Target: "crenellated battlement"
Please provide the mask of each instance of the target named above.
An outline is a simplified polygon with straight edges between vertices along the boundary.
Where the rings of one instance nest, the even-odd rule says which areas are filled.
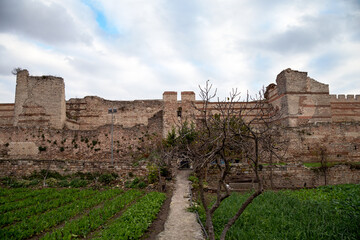
[[[63,78],[51,76],[30,76],[28,70],[23,70],[17,73],[17,80],[15,105],[0,105],[0,126],[47,127],[59,129],[66,128],[77,130],[95,129],[101,126],[111,124],[111,117],[107,110],[113,107],[119,109],[115,115],[115,124],[125,127],[130,127],[138,125],[148,125],[149,119],[161,112],[163,124],[162,134],[165,135],[180,120],[197,118],[194,106],[198,107],[203,103],[196,100],[194,91],[183,91],[179,94],[175,91],[165,91],[161,100],[110,101],[96,96],[89,96],[82,98],[65,101],[65,86]],[[321,83],[309,77],[307,72],[292,70],[288,68],[279,73],[275,83],[270,84],[266,89],[265,96],[269,104],[279,109],[282,115],[283,125],[294,127],[310,123],[325,122],[345,122],[360,121],[360,95],[329,95],[329,85]],[[208,107],[213,108],[215,104],[209,103]],[[237,104],[249,104],[240,102]]]
[[[330,99],[332,118],[333,122],[355,122],[360,121],[360,95],[347,95],[341,94],[339,95],[330,95]]]
[[[331,102],[360,102],[360,95],[356,95],[348,94],[349,95],[341,94],[338,95],[332,94],[331,93],[330,98]]]
[[[45,161],[53,164],[51,170],[68,171],[72,173],[79,171],[99,170],[101,166],[110,166],[110,159],[115,161],[109,170],[125,173],[146,171],[146,165],[140,165],[135,169],[133,160],[139,158],[135,153],[157,143],[173,129],[185,121],[199,123],[205,115],[199,110],[205,107],[213,114],[218,113],[219,102],[211,102],[205,105],[202,100],[196,100],[195,92],[189,91],[178,92],[168,91],[163,93],[162,99],[153,100],[114,101],[95,96],[87,96],[83,98],[75,98],[65,101],[65,84],[62,78],[50,76],[30,76],[28,70],[18,71],[15,99],[15,103],[0,104],[0,161],[0,176],[42,170],[34,168],[37,162]],[[285,162],[303,162],[320,161],[313,153],[313,149],[320,144],[328,149],[326,157],[328,162],[359,162],[360,130],[360,95],[329,95],[329,85],[311,79],[307,73],[287,69],[278,74],[276,81],[268,86],[264,96],[267,101],[260,107],[254,102],[239,102],[233,103],[234,110],[249,111],[244,120],[253,120],[271,106],[280,111],[281,115],[280,123],[284,126],[280,133],[290,138],[287,154],[284,158]],[[300,187],[305,183],[310,181],[306,175],[301,181],[295,180]],[[146,161],[136,160],[136,164],[146,164]],[[22,164],[23,159],[27,159],[27,164]],[[348,182],[358,182],[357,178]],[[222,108],[226,103],[220,103]],[[292,171],[285,171],[286,175]]]

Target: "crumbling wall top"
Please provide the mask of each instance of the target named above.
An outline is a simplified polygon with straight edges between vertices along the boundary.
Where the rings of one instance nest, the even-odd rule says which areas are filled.
[[[288,68],[279,73],[276,79],[278,90],[278,94],[291,93],[329,93],[329,85],[321,83],[309,77],[307,72],[303,72],[294,70]]]
[[[17,79],[15,99],[14,118],[14,126],[24,126],[28,127],[37,126],[46,126],[59,129],[63,128],[66,116],[65,113],[66,109],[65,102],[65,86],[63,78],[52,76],[30,76],[28,70],[22,70],[17,73]]]

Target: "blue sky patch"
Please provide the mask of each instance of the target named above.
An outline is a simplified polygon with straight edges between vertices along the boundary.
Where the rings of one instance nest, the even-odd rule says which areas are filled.
[[[317,71],[319,73],[323,73],[337,67],[341,61],[341,58],[342,56],[338,54],[329,52],[330,53],[323,54],[318,57],[317,57],[312,60],[311,60],[309,65],[314,67]]]
[[[91,0],[69,1],[47,1],[9,0],[0,0],[0,98],[0,102],[14,102],[14,84],[7,88],[7,79],[15,80],[10,71],[15,67],[27,68],[32,75],[57,75],[66,79],[67,98],[95,95],[109,99],[129,100],[161,98],[163,90],[191,90],[198,91],[197,84],[203,85],[208,78],[219,90],[219,96],[222,100],[231,88],[238,88],[245,96],[247,89],[252,94],[275,80],[278,73],[287,68],[308,72],[308,76],[326,84],[330,84],[332,93],[360,93],[359,75],[360,47],[360,0],[290,1],[281,0],[271,1],[195,1],[191,0],[171,1],[138,1]]]
[[[110,35],[118,35],[119,33],[118,29],[110,22],[108,20],[105,15],[101,9],[101,7],[100,3],[95,3],[95,1],[91,0],[82,0],[82,2],[86,5],[94,12],[96,19],[96,21],[101,29]]]

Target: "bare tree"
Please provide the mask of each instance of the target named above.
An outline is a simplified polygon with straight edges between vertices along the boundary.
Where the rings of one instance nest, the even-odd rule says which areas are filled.
[[[326,187],[327,183],[327,175],[328,169],[326,148],[325,147],[321,147],[323,148],[320,148],[320,152],[321,168],[322,173],[323,171],[324,177],[324,184]]]
[[[320,158],[320,166],[318,170],[323,174],[324,178],[324,184],[326,187],[327,183],[327,177],[329,168],[328,159],[328,151],[327,147],[322,144],[316,144],[314,147],[313,154],[318,157]],[[324,139],[323,141],[325,141]]]
[[[234,159],[238,160],[249,165],[254,174],[254,181],[257,185],[255,191],[242,205],[234,217],[228,221],[221,235],[220,239],[225,239],[226,233],[252,201],[263,192],[263,180],[260,174],[261,167],[260,163],[266,160],[273,155],[278,157],[279,146],[275,136],[278,130],[278,111],[267,104],[262,91],[253,100],[248,94],[244,102],[240,102],[240,94],[235,88],[224,101],[211,102],[216,96],[216,90],[212,92],[212,85],[207,82],[204,88],[200,88],[200,95],[202,99],[202,105],[194,105],[197,111],[197,115],[193,118],[199,120],[191,127],[187,124],[182,124],[179,128],[177,136],[173,140],[173,157],[187,159],[192,162],[194,173],[199,180],[198,189],[201,202],[205,210],[206,217],[206,221],[205,225],[210,239],[215,239],[213,223],[213,215],[216,209],[218,209],[222,201],[230,196],[230,190],[226,181],[232,168]],[[216,201],[211,205],[206,196],[205,186],[204,182],[206,178],[208,169],[212,166],[218,169],[218,175],[216,187]]]

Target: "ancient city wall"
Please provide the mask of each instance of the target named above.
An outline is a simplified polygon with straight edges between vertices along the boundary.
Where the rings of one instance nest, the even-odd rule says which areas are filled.
[[[186,121],[190,123],[193,122],[195,123],[203,118],[203,110],[206,109],[208,114],[220,114],[220,110],[225,112],[229,105],[229,103],[225,102],[209,102],[205,103],[204,101],[195,99],[195,93],[191,91],[181,92],[181,99],[177,101],[177,92],[164,92],[163,96],[164,114],[163,120],[164,124],[163,134],[164,138],[172,128],[178,126],[182,123]],[[240,111],[243,117],[244,115],[246,120],[249,120],[260,115],[268,109],[268,104],[266,102],[259,104],[256,102],[233,102],[231,107],[234,111],[233,114],[240,113]]]
[[[284,189],[312,188],[324,185],[347,184],[360,182],[360,168],[358,165],[346,164],[340,164],[328,167],[327,169],[323,169],[316,167],[308,167],[298,163],[291,163],[286,165],[280,164],[268,165],[264,165],[259,173],[260,177],[262,178],[265,189]],[[247,164],[235,164],[232,169],[226,180],[232,190],[248,190],[252,188],[256,188],[256,183],[252,177],[254,175],[253,170],[249,168]],[[218,178],[219,177],[217,168],[209,169],[206,181],[210,189],[216,189]]]
[[[269,85],[266,95],[270,105],[280,108],[284,125],[294,127],[308,123],[327,122],[332,122],[331,110],[329,90],[329,86],[318,82],[308,77],[306,72],[294,71],[290,69],[286,69],[279,74],[276,79],[277,85],[273,84]]]
[[[195,109],[193,108],[193,104],[195,101],[195,93],[190,91],[188,92],[181,92],[181,99],[179,102],[177,99],[177,92],[172,92],[168,91],[163,93],[163,113],[164,111],[163,120],[163,137],[165,137],[168,133],[174,126],[178,126],[182,121],[193,121],[194,117]]]
[[[52,159],[65,160],[69,159],[74,160],[90,160],[105,161],[110,160],[111,134],[111,125],[105,125],[93,130],[59,130],[48,128],[0,127],[0,142],[1,146],[0,157],[8,159],[40,159],[45,160]],[[113,126],[114,155],[116,159],[126,158],[133,150],[136,151],[145,141],[149,144],[161,135],[162,125],[162,116],[159,114],[149,119],[149,123],[147,126],[139,125],[127,128],[117,125]],[[27,146],[26,143],[31,143],[31,146]]]
[[[359,122],[360,120],[360,95],[330,95],[330,99],[332,118],[332,122]]]
[[[318,168],[314,168],[306,167],[302,165],[298,165],[276,166],[271,169],[268,167],[264,167],[263,174],[265,178],[265,185],[267,188],[271,187],[271,175],[270,171],[272,171],[272,175],[273,187],[278,189],[287,188],[300,188],[307,187],[311,188],[324,185],[347,184],[360,182],[360,170],[351,165],[345,164],[333,166],[327,169],[325,173],[322,171]],[[325,174],[326,174],[326,184],[325,181]]]
[[[272,165],[274,166],[267,165],[259,172],[264,182],[264,187],[276,189],[291,188],[297,189],[306,187],[311,188],[324,185],[346,184],[353,183],[360,183],[360,169],[351,164],[340,164],[327,168],[325,172],[319,168],[307,167],[301,164],[289,164],[287,165]],[[243,184],[248,188],[254,187],[254,183],[249,182],[239,183],[241,184],[231,183],[234,179],[245,179],[251,176],[252,171],[250,169],[240,166],[238,166],[229,177],[228,181],[233,188],[241,188]]]
[[[110,170],[112,166],[111,153],[111,125],[105,125],[93,130],[71,130],[69,129],[59,130],[48,128],[0,127],[0,176],[7,176],[10,172],[17,173],[21,175],[28,174],[45,166],[51,166],[51,169],[63,172],[72,173],[83,170],[92,172]],[[117,125],[113,127],[113,152],[114,170],[131,171],[143,174],[146,168],[141,161],[141,156],[137,156],[139,152],[146,152],[145,147],[149,145],[154,144],[161,138],[162,124],[162,117],[161,112],[148,120],[148,125],[138,125],[127,128]]]
[[[321,154],[323,154],[327,162],[344,163],[351,163],[360,162],[360,135],[359,131],[360,127],[360,122],[349,123],[324,123],[310,124],[294,128],[287,128],[283,134],[289,141],[286,158],[286,162],[321,162]],[[320,153],[322,149],[324,153]]]
[[[66,111],[67,121],[66,126],[71,129],[89,130],[98,128],[98,127],[112,123],[112,115],[113,117],[113,125],[120,125],[127,128],[139,125],[147,126],[149,123],[149,119],[153,117],[163,110],[163,104],[161,100],[146,100],[124,101],[111,101],[103,99],[99,97],[91,96],[79,99],[71,99],[66,102]],[[108,110],[113,108],[118,110],[113,115],[109,114]]]
[[[58,129],[63,129],[66,117],[65,112],[66,109],[65,104],[65,88],[64,81],[62,78],[50,76],[45,76],[39,77],[29,76],[28,70],[22,70],[17,75],[17,81],[15,98],[14,117],[14,126],[27,126],[31,127],[36,126],[50,127]]]
[[[147,125],[149,118],[163,110],[163,135],[166,135],[169,130],[178,123],[185,120],[194,120],[201,117],[201,113],[193,108],[201,109],[204,102],[195,100],[195,93],[190,91],[181,92],[181,99],[177,100],[177,92],[164,92],[162,100],[109,101],[98,97],[91,96],[79,99],[71,99],[65,103],[64,82],[62,78],[47,76],[38,77],[30,76],[26,69],[18,73],[17,80],[16,94],[13,118],[11,117],[12,105],[0,105],[0,122],[2,126],[9,126],[13,120],[13,126],[40,126],[60,129],[64,127],[75,130],[89,130],[111,123],[112,116],[108,112],[108,108],[115,108],[119,111],[114,114],[114,124],[129,127],[137,125]],[[348,122],[360,120],[360,96],[349,95],[346,99],[344,95],[334,96],[329,94],[329,86],[318,82],[308,77],[306,72],[302,72],[286,69],[277,76],[276,83],[268,86],[265,95],[267,103],[280,110],[284,126],[295,127],[310,123],[327,122]],[[235,108],[242,109],[251,109],[253,113],[247,114],[250,118],[258,114],[253,108],[254,102],[239,102]],[[208,103],[208,110],[215,109],[216,103]],[[261,108],[267,108],[265,103]]]
[[[22,159],[16,160],[0,159],[0,167],[1,165],[0,177],[9,176],[15,177],[18,176],[27,176],[31,175],[35,171],[39,172],[44,169],[46,170],[55,171],[63,175],[67,175],[72,174],[79,172],[88,173],[102,173],[115,172],[121,175],[126,176],[131,173],[137,176],[144,176],[147,174],[147,170],[146,165],[134,165],[130,163],[127,159],[117,160],[114,165],[109,161],[105,162],[94,160],[46,160]]]
[[[179,101],[176,92],[164,92],[162,100],[109,101],[95,96],[65,100],[65,87],[63,78],[48,76],[35,77],[29,75],[28,71],[24,70],[17,74],[17,80],[15,104],[0,104],[0,176],[11,174],[29,174],[33,171],[48,168],[63,173],[72,173],[78,171],[87,171],[91,172],[112,170],[121,171],[138,171],[142,175],[147,169],[141,164],[141,157],[137,156],[138,152],[163,137],[174,127],[185,121],[198,121],[203,117],[200,110],[204,107],[204,102],[196,100],[194,91],[181,92]],[[319,162],[323,156],[327,162],[348,164],[360,162],[360,96],[329,95],[329,86],[318,82],[308,77],[307,73],[286,69],[277,76],[276,83],[268,85],[265,95],[266,103],[258,107],[256,102],[238,102],[233,104],[236,110],[244,110],[249,120],[271,106],[277,108],[281,113],[281,120],[285,128],[282,133],[289,141],[287,153],[279,163],[288,165],[273,169],[274,180],[278,186],[299,187],[306,182],[310,186],[321,185],[322,178],[312,170],[300,165],[307,162]],[[359,181],[359,170],[335,166],[329,173],[334,183],[341,183]],[[111,162],[111,126],[113,122],[114,129],[114,167]],[[217,109],[217,103],[211,102],[205,107],[215,115]],[[110,108],[117,108],[117,113],[109,114]]]
[[[13,126],[14,116],[14,104],[0,104],[0,126]]]

